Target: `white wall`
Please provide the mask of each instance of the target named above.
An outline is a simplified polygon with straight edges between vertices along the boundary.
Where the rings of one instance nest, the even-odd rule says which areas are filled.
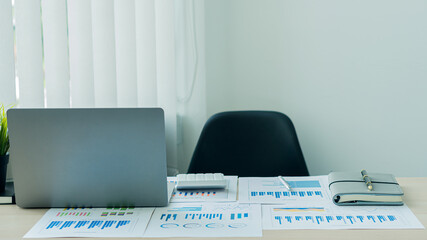
[[[393,0],[369,1],[331,0],[314,1],[276,0],[217,0],[205,2],[206,28],[206,57],[207,116],[220,111],[240,109],[268,109],[283,112],[293,119],[311,175],[326,174],[330,171],[367,169],[372,172],[390,172],[398,176],[427,176],[427,2],[420,0],[407,1]]]

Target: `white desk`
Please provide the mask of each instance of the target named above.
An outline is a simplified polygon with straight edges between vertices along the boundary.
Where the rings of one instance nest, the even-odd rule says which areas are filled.
[[[262,239],[305,239],[332,240],[353,239],[357,240],[366,239],[380,239],[389,240],[394,239],[399,240],[408,239],[427,240],[427,229],[421,230],[279,230],[275,231],[271,230],[264,230]],[[0,239],[22,239],[25,233],[30,230],[35,223],[43,216],[47,209],[22,209],[14,205],[0,205]],[[427,227],[427,177],[423,178],[397,178],[405,194],[404,201],[417,217],[424,226]],[[225,239],[245,239],[243,238],[222,238]],[[185,239],[183,238],[172,238],[175,239]],[[193,239],[202,239],[200,238],[190,238]],[[104,238],[107,239],[115,239],[113,238]],[[256,238],[247,238],[250,239],[258,239]]]

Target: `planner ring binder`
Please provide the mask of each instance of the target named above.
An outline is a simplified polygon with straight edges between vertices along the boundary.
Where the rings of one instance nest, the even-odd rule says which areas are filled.
[[[403,205],[403,199],[402,201],[403,192],[395,178],[392,174],[372,173],[369,174],[372,184],[372,190],[368,189],[364,179],[359,172],[332,172],[328,175],[329,187],[332,196],[332,200],[335,204],[340,206],[353,205]]]

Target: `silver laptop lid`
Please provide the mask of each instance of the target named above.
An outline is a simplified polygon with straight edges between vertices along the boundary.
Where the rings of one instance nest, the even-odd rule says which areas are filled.
[[[160,108],[65,109],[18,109],[10,109],[7,113],[10,138],[10,156],[15,185],[16,202],[18,206],[26,208],[41,207],[106,207],[129,206],[166,206],[168,201],[167,192],[167,178],[164,113]]]

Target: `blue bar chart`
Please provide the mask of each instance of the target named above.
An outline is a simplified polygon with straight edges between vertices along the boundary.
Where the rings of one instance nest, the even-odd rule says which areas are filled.
[[[333,226],[340,225],[351,225],[359,227],[363,227],[365,225],[380,224],[399,224],[400,218],[394,215],[274,215],[274,221],[275,219],[274,225],[285,225],[291,227],[291,225],[301,225],[305,226],[310,225],[314,226],[317,225],[329,225]]]
[[[326,187],[327,183],[327,178],[323,177],[305,177],[301,178],[289,177],[285,178],[291,189],[287,189],[279,179],[278,177],[260,178],[253,178],[249,177],[247,178],[239,178],[239,201],[246,203],[252,203],[271,204],[297,201],[310,202],[327,201],[329,197],[328,190]]]
[[[247,218],[249,218],[249,212],[245,212],[227,213],[228,214],[222,213],[213,212],[209,213],[204,212],[202,213],[187,213],[183,212],[185,213],[165,213],[161,214],[160,219],[160,221],[169,222],[176,221],[179,219],[178,218],[186,220],[215,220],[222,221],[227,219],[232,220],[239,220]]]
[[[185,214],[185,219],[193,220],[195,219],[199,219],[199,220],[203,218],[204,219],[217,219],[222,220],[223,218],[223,214],[221,213],[188,213],[189,214]]]
[[[263,191],[251,191],[250,194],[251,198],[262,197],[269,197],[277,199],[284,199],[282,200],[291,199],[298,199],[305,198],[316,199],[316,198],[320,199],[324,198],[324,194],[319,190],[315,191],[310,190],[306,191],[267,191],[269,192]]]
[[[239,198],[242,202],[261,203],[276,203],[290,201],[314,201],[325,200],[328,196],[324,187],[322,187],[321,179],[291,180],[287,181],[291,188],[291,190],[286,189],[282,183],[276,178],[266,178],[262,179],[254,178],[240,179],[241,188],[239,184]]]
[[[132,222],[129,220],[91,220],[69,221],[58,221],[54,220],[49,223],[45,229],[48,230],[60,230],[70,228],[77,229],[81,229],[92,230],[97,229],[102,230],[110,228],[122,228]]]
[[[293,206],[275,205],[262,205],[263,221],[263,225],[264,229],[387,229],[404,228],[409,227],[414,216],[406,206],[352,206],[340,207],[330,202],[320,206],[312,206],[300,207],[296,202]]]
[[[155,208],[105,208],[79,209],[70,208],[66,209],[50,209],[41,220],[37,224],[37,230],[29,230],[28,236],[40,235],[44,237],[67,237],[71,236],[86,237],[126,236],[142,236],[142,235]],[[174,219],[173,213],[171,216],[165,216],[164,219],[169,218]]]
[[[164,208],[156,208],[146,232],[146,236],[159,236],[164,237],[175,236],[179,236],[183,237],[188,236],[217,236],[259,236],[262,231],[260,221],[261,218],[260,205],[255,205],[232,203],[216,203],[199,205],[179,203],[176,203]]]

